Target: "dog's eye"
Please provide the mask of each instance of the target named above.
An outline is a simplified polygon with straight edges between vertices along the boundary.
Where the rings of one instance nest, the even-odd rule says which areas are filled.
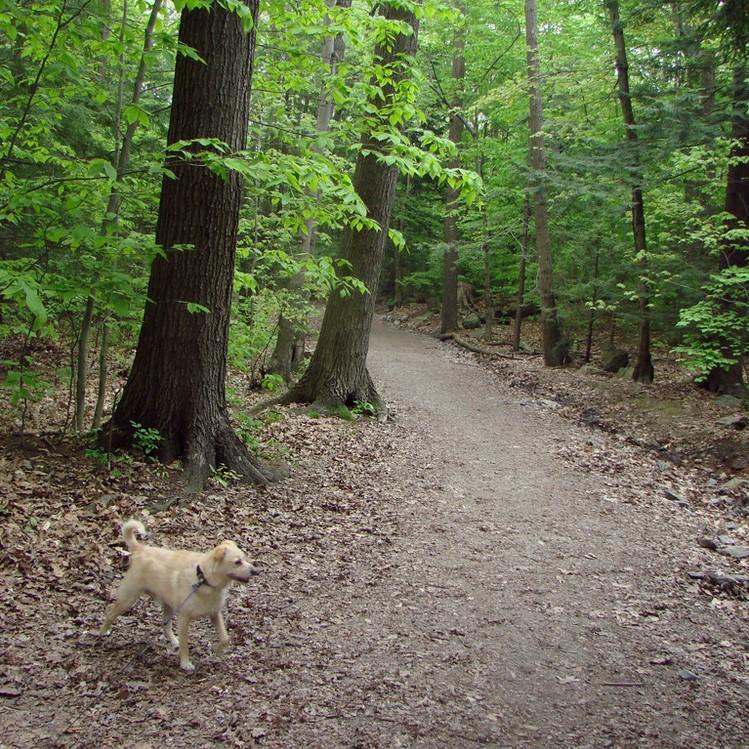
[[[237,559],[235,562],[235,565],[240,565],[242,564],[242,560],[241,559]]]

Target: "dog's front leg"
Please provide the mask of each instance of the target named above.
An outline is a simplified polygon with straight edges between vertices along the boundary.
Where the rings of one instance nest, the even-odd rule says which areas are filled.
[[[172,628],[172,622],[174,615],[172,609],[165,604],[162,605],[163,611],[163,618],[164,634],[171,647],[175,650],[179,644]]]
[[[178,618],[178,629],[179,649],[180,667],[184,670],[190,672],[194,671],[194,666],[191,662],[189,657],[188,642],[188,630],[190,622],[189,617],[184,614],[180,614]]]
[[[229,643],[229,638],[226,629],[222,613],[220,611],[210,616],[218,638],[217,652],[222,652]]]

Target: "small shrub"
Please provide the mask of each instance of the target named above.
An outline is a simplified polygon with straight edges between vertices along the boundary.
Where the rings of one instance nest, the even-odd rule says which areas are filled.
[[[347,421],[351,421],[355,418],[353,412],[343,405],[337,405],[332,407],[331,407],[329,411],[330,415]]]
[[[269,411],[261,417],[264,424],[270,424],[278,422],[283,420],[284,414],[280,411],[274,409]]]
[[[377,405],[367,401],[360,401],[356,400],[352,412],[357,415],[372,417],[376,416],[379,412],[379,408]]]
[[[224,464],[220,464],[214,468],[211,468],[211,475],[210,479],[215,483],[222,488],[226,488],[231,484],[239,481],[241,477],[236,473],[228,468]]]
[[[281,375],[274,373],[268,373],[263,378],[260,384],[263,389],[273,392],[283,385],[284,380]]]
[[[137,422],[131,421],[131,424],[134,430],[133,435],[133,442],[134,446],[141,450],[147,458],[151,458],[157,450],[162,438],[158,429],[143,426]]]
[[[256,419],[245,412],[238,412],[235,416],[238,423],[237,433],[248,449],[256,453],[260,446],[258,435],[263,425],[263,421]]]

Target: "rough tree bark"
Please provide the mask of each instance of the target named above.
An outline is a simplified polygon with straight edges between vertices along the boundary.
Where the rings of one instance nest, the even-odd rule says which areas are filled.
[[[564,342],[557,314],[556,302],[553,289],[553,267],[547,208],[544,183],[545,164],[542,91],[537,29],[537,0],[525,0],[527,67],[530,92],[530,158],[533,186],[535,235],[539,270],[539,292],[540,296],[544,361],[546,366],[560,366],[568,360],[568,350]]]
[[[605,0],[611,22],[616,51],[616,66],[619,98],[628,142],[632,150],[632,171],[634,175],[631,196],[632,225],[634,242],[635,257],[639,273],[639,278],[637,292],[640,323],[637,358],[632,377],[635,381],[649,383],[653,381],[654,371],[650,349],[651,335],[650,314],[647,281],[648,268],[645,218],[642,188],[640,182],[636,126],[633,110],[629,84],[627,55],[622,24],[620,18],[618,0]]]
[[[383,145],[369,132],[363,136],[363,149],[357,160],[353,182],[354,186],[367,208],[368,216],[379,224],[380,229],[355,232],[349,229],[343,232],[338,254],[351,263],[351,274],[361,280],[370,292],[363,294],[354,294],[343,297],[334,291],[328,300],[316,349],[304,375],[285,397],[284,402],[314,402],[324,406],[343,404],[351,407],[357,400],[383,406],[382,401],[366,368],[366,360],[377,289],[381,270],[397,176],[397,167],[387,165],[374,154],[383,152]],[[407,77],[415,50],[418,24],[413,11],[384,2],[380,12],[386,19],[404,21],[413,31],[409,34],[398,34],[390,45],[379,44],[375,51],[375,64],[392,70],[395,84]],[[391,84],[383,88],[384,96],[375,98],[373,103],[380,111],[391,108],[396,93]]]
[[[448,186],[446,193],[444,226],[443,227],[445,247],[443,258],[443,277],[441,319],[441,334],[454,332],[458,326],[458,243],[459,239],[456,214],[459,190]],[[452,66],[453,94],[450,104],[449,127],[449,139],[458,147],[463,133],[463,121],[460,115],[462,104],[462,89],[465,76],[465,26],[462,20],[455,30],[453,40],[453,55]],[[456,155],[449,164],[450,169],[460,167],[460,158]],[[462,2],[457,2],[456,6],[464,18],[465,10]]]
[[[102,445],[125,446],[132,442],[133,423],[160,430],[159,458],[167,463],[181,457],[189,487],[201,487],[213,466],[223,464],[244,478],[262,483],[273,476],[272,470],[251,456],[230,427],[225,398],[228,328],[242,182],[236,171],[223,180],[196,162],[181,160],[169,165],[177,178],[163,180],[155,241],[164,248],[165,257],[157,257],[152,266],[145,311],[135,358],[122,398],[103,435]],[[209,10],[183,10],[178,41],[196,50],[205,64],[183,56],[177,56],[168,143],[199,138],[217,138],[237,152],[246,144],[250,84],[256,31],[245,32],[238,16],[215,3]],[[203,305],[209,312],[190,313],[188,302]],[[244,0],[256,18],[259,0]]]
[[[726,229],[749,231],[749,118],[746,114],[746,107],[749,100],[749,85],[747,81],[749,74],[749,66],[736,63],[733,73],[733,111],[732,136],[734,143],[731,151],[727,177],[725,211],[730,217],[726,223]],[[701,385],[712,392],[744,396],[746,392],[743,376],[744,358],[740,356],[738,362],[727,368],[713,368]],[[741,239],[724,239],[719,256],[719,270],[724,270],[730,267],[745,267],[749,259],[749,242],[745,237]],[[730,358],[735,358],[735,354],[729,345],[723,344],[724,354]]]

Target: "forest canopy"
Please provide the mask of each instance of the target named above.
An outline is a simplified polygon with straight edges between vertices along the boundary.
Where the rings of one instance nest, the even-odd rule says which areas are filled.
[[[591,340],[637,351],[636,380],[659,376],[640,367],[651,347],[677,353],[699,382],[715,391],[743,394],[749,296],[749,113],[749,4],[744,0],[620,0],[399,1],[384,4],[395,16],[355,0],[246,3],[234,0],[171,3],[160,0],[0,0],[0,324],[2,383],[22,425],[29,405],[63,383],[71,390],[70,426],[80,433],[101,426],[121,387],[106,378],[107,363],[127,372],[141,326],[151,267],[158,258],[194,251],[189,242],[165,247],[156,240],[161,182],[175,179],[183,162],[223,180],[241,179],[227,351],[228,363],[257,385],[300,376],[310,312],[329,297],[398,305],[417,301],[443,311],[443,331],[460,328],[458,291],[469,287],[482,299],[481,318],[496,322],[499,313],[526,305],[541,311],[547,364],[591,358]],[[233,145],[210,135],[168,140],[176,62],[207,65],[198,50],[179,39],[180,17],[192,12],[229,13],[253,39],[250,104],[242,138]],[[369,157],[398,173],[393,206],[378,221],[355,179],[356,160]],[[343,248],[342,236],[382,232],[382,267],[364,283]],[[397,75],[387,50],[412,34],[414,62]],[[64,349],[67,359],[54,373],[37,366],[44,341]],[[179,298],[187,315],[212,314],[202,298]]]

